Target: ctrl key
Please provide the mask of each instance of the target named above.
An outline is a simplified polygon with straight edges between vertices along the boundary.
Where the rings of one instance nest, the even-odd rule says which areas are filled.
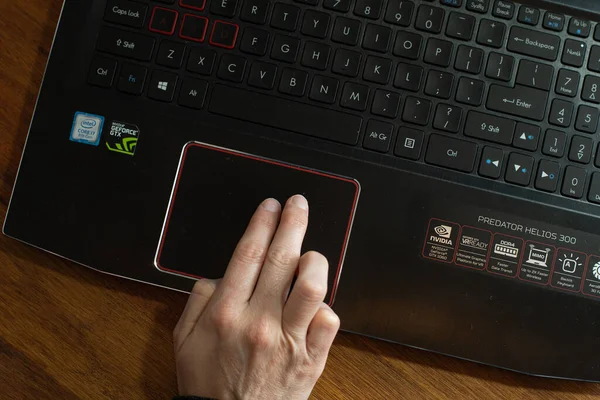
[[[431,134],[425,160],[427,163],[465,172],[472,172],[477,154],[478,148],[477,144],[436,134]]]
[[[117,65],[117,61],[109,58],[100,56],[95,56],[91,64],[89,73],[88,78],[88,82],[93,85],[106,88],[110,88],[112,86]]]

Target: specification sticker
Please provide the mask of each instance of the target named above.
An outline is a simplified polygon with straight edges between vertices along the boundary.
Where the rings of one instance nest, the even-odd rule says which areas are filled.
[[[563,248],[559,248],[554,263],[554,269],[551,282],[552,286],[566,290],[578,292],[580,289],[584,273],[584,269],[587,259],[587,255],[582,253]]]
[[[492,233],[488,231],[466,226],[462,227],[462,228],[456,253],[455,264],[460,266],[482,270],[486,268],[489,248],[492,238]]]
[[[593,296],[600,297],[600,256],[592,255],[589,259],[587,266],[585,277],[585,281],[583,285],[583,293],[589,295]]]
[[[461,227],[458,224],[437,219],[431,219],[428,228],[423,251],[423,255],[424,257],[448,263],[452,263],[454,257],[457,238]]]
[[[490,260],[488,266],[488,270],[491,272],[512,277],[516,277],[520,258],[522,254],[523,243],[523,239],[501,234],[496,234],[493,239]]]
[[[555,256],[556,250],[554,246],[547,245],[531,241],[528,241],[525,245],[521,266],[519,272],[519,278],[527,281],[545,285],[549,284],[550,275],[553,261]]]

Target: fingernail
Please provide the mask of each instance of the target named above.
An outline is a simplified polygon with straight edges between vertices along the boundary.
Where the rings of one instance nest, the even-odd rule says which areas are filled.
[[[279,211],[280,207],[280,205],[278,201],[274,199],[270,198],[269,198],[262,203],[262,207],[266,210],[270,212],[275,212]]]
[[[307,210],[308,208],[308,203],[304,196],[300,195],[296,195],[291,198],[291,203],[300,208],[304,210]]]

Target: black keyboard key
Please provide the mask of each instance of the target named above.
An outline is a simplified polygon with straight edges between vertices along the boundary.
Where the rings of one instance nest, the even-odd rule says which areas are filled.
[[[462,140],[434,134],[432,134],[429,140],[429,144],[426,153],[425,160],[427,163],[444,167],[469,173],[473,171],[478,148],[477,144]]]
[[[502,150],[497,148],[486,146],[483,151],[479,167],[479,174],[482,176],[494,179],[498,179],[500,176],[504,158],[504,154]]]
[[[103,52],[114,54],[120,56],[142,61],[150,61],[153,53],[155,43],[155,39],[149,36],[144,35],[107,26],[102,26],[100,30],[97,43],[97,49]]]
[[[417,60],[420,56],[420,53],[423,41],[423,37],[417,34],[399,30],[396,35],[396,38],[393,53],[394,55],[413,60]]]
[[[332,41],[353,46],[357,44],[360,33],[361,27],[361,23],[357,20],[338,17],[335,22],[332,34]]]
[[[573,104],[559,99],[555,99],[552,103],[548,118],[550,124],[563,127],[567,127],[570,126],[573,113]]]
[[[554,69],[552,66],[527,60],[521,60],[517,74],[516,83],[522,85],[543,90],[550,91],[554,73]]]
[[[433,123],[433,127],[440,130],[453,133],[457,133],[459,129],[462,119],[462,109],[458,107],[446,104],[439,103],[437,106],[435,115]]]
[[[240,50],[246,53],[261,56],[265,55],[266,53],[269,40],[269,32],[264,30],[256,29],[251,27],[247,27],[244,31],[240,46]]]
[[[148,91],[148,97],[152,99],[170,103],[173,99],[178,79],[176,74],[159,70],[155,70],[150,81]]]
[[[371,111],[371,113],[377,115],[389,118],[397,118],[401,97],[398,93],[392,92],[387,90],[377,89],[374,96]]]
[[[271,26],[280,29],[288,31],[292,31],[296,30],[300,13],[300,8],[287,4],[280,3],[276,3],[271,17]]]
[[[366,81],[378,83],[383,84],[387,84],[390,78],[392,64],[391,60],[379,57],[369,56],[366,61],[364,69],[363,77]]]
[[[186,78],[183,82],[179,95],[178,104],[193,109],[202,109],[204,105],[205,100],[208,89],[208,82],[203,80]]]
[[[392,30],[386,27],[380,25],[370,24],[366,27],[362,45],[365,49],[379,52],[384,53],[388,51],[390,45],[392,34]]]
[[[182,7],[192,9],[199,11],[205,10],[204,9],[206,3],[206,0],[179,0],[179,5]],[[175,1],[171,0],[170,3],[175,3],[173,2]],[[167,3],[170,1],[168,0],[165,2]]]
[[[595,172],[592,176],[590,187],[588,195],[588,200],[593,203],[600,204],[600,174],[599,172]]]
[[[588,69],[595,72],[600,72],[600,46],[592,46],[589,58],[588,65]]]
[[[424,57],[424,61],[427,63],[443,67],[449,66],[452,55],[453,45],[451,42],[437,39],[433,38],[430,38],[427,43],[427,45]]]
[[[318,38],[326,38],[329,28],[330,22],[330,18],[329,14],[324,13],[311,10],[307,10],[305,13],[301,30],[302,34]]]
[[[269,0],[244,0],[244,2],[240,12],[240,19],[245,21],[258,24],[262,24],[266,23],[266,21],[269,9]]]
[[[575,129],[579,131],[593,134],[597,131],[600,112],[597,107],[592,107],[585,105],[580,105],[578,110],[577,117],[575,125]]]
[[[424,132],[406,127],[399,127],[394,154],[400,157],[412,160],[419,160],[424,140]]]
[[[407,97],[405,103],[402,117],[403,121],[408,122],[415,124],[424,126],[429,123],[429,116],[432,105],[430,101],[414,97]]]
[[[213,27],[211,34],[210,41],[209,41],[211,45],[228,49],[234,49],[236,41],[239,30],[239,26],[235,24],[222,21],[215,21]]]
[[[248,84],[251,86],[263,89],[271,89],[274,87],[277,70],[277,66],[273,64],[269,63],[261,62],[257,61],[252,64],[249,75],[248,80]]]
[[[473,36],[475,27],[476,19],[472,16],[465,14],[454,12],[452,12],[449,17],[447,26],[446,31],[446,36],[457,39],[470,41]]]
[[[576,135],[572,139],[569,154],[568,156],[569,160],[579,163],[588,164],[591,160],[593,148],[593,144],[592,139]]]
[[[161,7],[155,7],[153,10],[148,29],[153,32],[160,33],[166,35],[171,35],[174,33],[176,24],[178,19],[178,13],[177,11]]]
[[[513,142],[513,146],[522,149],[532,151],[536,151],[538,146],[539,139],[541,135],[541,130],[539,126],[518,122],[516,126],[514,138]]]
[[[193,47],[190,53],[187,65],[187,71],[193,72],[204,75],[211,75],[213,70],[216,58],[216,51],[204,48]]]
[[[499,112],[539,121],[543,121],[548,97],[548,92],[523,86],[518,85],[513,88],[493,84],[490,88],[487,103],[487,108]]]
[[[339,81],[336,79],[319,75],[315,75],[313,79],[311,88],[309,94],[309,98],[316,101],[329,104],[333,104],[335,102],[339,84]]]
[[[557,188],[559,179],[560,171],[560,165],[556,162],[545,160],[541,160],[538,169],[534,185],[536,189],[548,192],[555,192]]]
[[[583,100],[597,104],[600,104],[600,96],[598,92],[600,85],[600,77],[589,75],[585,78],[584,82],[581,97]]]
[[[492,52],[489,56],[485,75],[490,78],[499,80],[507,82],[512,79],[512,74],[514,66],[514,58],[503,54]]]
[[[419,6],[419,7],[415,23],[415,28],[419,30],[431,33],[440,33],[444,21],[445,11],[441,8],[424,5]]]
[[[561,60],[563,64],[570,65],[576,67],[581,67],[584,63],[585,58],[587,53],[587,48],[584,42],[569,39],[565,41],[563,51],[562,58]]]
[[[462,1],[464,0],[440,0],[440,4],[452,7],[456,7],[457,8],[462,6]]]
[[[546,12],[543,24],[544,28],[555,31],[560,32],[564,29],[565,17],[564,15],[550,12]]]
[[[455,69],[459,71],[467,72],[473,74],[479,74],[481,70],[483,61],[484,54],[483,50],[464,45],[459,45],[458,51],[455,62]]]
[[[165,40],[160,44],[157,56],[156,62],[160,65],[173,68],[180,68],[182,64],[185,52],[185,48],[186,46],[182,43]]]
[[[486,19],[482,19],[480,23],[479,30],[477,37],[477,43],[487,46],[492,47],[499,48],[503,46],[506,29],[506,25],[499,22]]]
[[[280,98],[269,95],[221,85],[216,85],[213,91],[209,109],[213,113],[263,125],[295,132],[301,134],[334,141],[355,146],[358,142],[359,134],[361,129],[362,121],[360,117],[336,111],[326,108]]]
[[[271,52],[271,57],[272,59],[289,63],[293,63],[296,62],[300,45],[300,41],[298,39],[288,36],[277,35],[274,40],[273,45]]]
[[[466,123],[464,129],[465,136],[477,138],[497,143],[506,144],[512,144],[516,124],[514,120],[507,119],[474,111],[470,111],[468,114]]]
[[[311,5],[315,6],[316,5],[319,3],[319,0],[293,0],[299,3]]]
[[[523,5],[519,9],[517,20],[521,23],[534,26],[538,24],[540,16],[540,11],[539,9]]]
[[[112,59],[100,56],[95,56],[92,61],[89,72],[88,77],[88,82],[93,85],[101,87],[108,88],[113,85],[114,76],[117,68],[117,61]]]
[[[423,68],[417,65],[412,64],[398,63],[394,82],[394,86],[398,88],[406,90],[415,92],[419,91],[423,77]]]
[[[384,1],[382,0],[356,0],[356,2],[354,10],[354,14],[365,18],[374,19],[378,19],[380,16]]]
[[[125,0],[108,0],[104,18],[106,21],[135,28],[141,28],[144,24],[148,8],[147,6],[133,1]]]
[[[244,75],[246,67],[247,61],[242,57],[230,54],[224,54],[222,57],[218,68],[217,75],[220,78],[232,82],[238,83],[242,82]]]
[[[146,77],[148,72],[146,68],[135,64],[125,63],[121,69],[117,86],[117,90],[127,93],[137,95],[141,95],[145,84]]]
[[[352,77],[356,77],[358,73],[361,62],[361,55],[360,53],[341,48],[336,51],[333,63],[332,70],[334,73],[346,76]]]
[[[406,27],[410,26],[411,21],[414,10],[414,2],[407,0],[390,0],[388,4],[384,18],[386,22],[401,26]]]
[[[526,186],[530,184],[534,162],[534,158],[529,156],[516,153],[511,153],[507,165],[505,177],[506,181],[517,185]]]
[[[301,97],[304,95],[306,88],[308,80],[308,74],[303,71],[287,68],[282,71],[279,89],[280,92],[294,96]]]
[[[323,8],[344,13],[349,11],[352,0],[324,0],[323,4]]]
[[[208,19],[204,17],[195,16],[190,14],[186,14],[183,19],[181,29],[179,34],[181,38],[197,42],[204,42],[208,25]]]
[[[393,135],[394,125],[376,120],[369,120],[366,126],[363,146],[367,149],[383,153],[387,153],[389,150]]]
[[[584,189],[586,181],[587,176],[587,172],[583,169],[576,167],[571,166],[567,166],[565,172],[561,193],[565,196],[573,198],[579,199],[583,197]]]
[[[574,97],[577,96],[579,89],[579,82],[581,78],[580,74],[578,72],[564,69],[560,69],[555,88],[556,93],[570,97]]]
[[[490,0],[467,0],[466,9],[474,12],[484,14],[488,12]]]
[[[511,28],[507,49],[510,51],[529,56],[552,61],[556,60],[558,56],[560,44],[560,37],[555,35],[542,32],[542,31],[523,28],[518,26],[515,26]]]
[[[548,129],[546,133],[542,148],[542,152],[547,155],[559,158],[563,156],[565,151],[566,145],[566,135],[564,132]]]
[[[308,41],[310,42],[306,42],[302,59],[302,65],[307,67],[316,69],[323,70],[327,69],[331,48],[327,45],[322,43],[312,42]]]
[[[425,93],[431,96],[444,99],[449,99],[452,91],[454,79],[454,75],[450,73],[443,72],[434,70],[429,70],[427,80],[425,88]]]
[[[478,106],[482,104],[483,97],[485,88],[485,82],[478,80],[464,77],[460,77],[456,95],[456,101],[461,103],[470,105],[474,106]]]
[[[367,103],[369,95],[369,89],[367,86],[361,85],[355,83],[347,82],[344,86],[341,97],[340,104],[341,107],[347,108],[359,111],[363,111],[366,110]]]
[[[211,3],[210,12],[213,14],[231,18],[236,14],[236,12],[238,1],[236,0],[213,0]]]
[[[496,0],[495,5],[494,3],[492,14],[496,17],[506,19],[512,19],[514,16],[515,8],[515,4],[510,1],[500,0]]]
[[[590,21],[577,18],[571,18],[569,22],[568,31],[569,34],[583,38],[587,38],[589,36],[591,29],[591,25]]]

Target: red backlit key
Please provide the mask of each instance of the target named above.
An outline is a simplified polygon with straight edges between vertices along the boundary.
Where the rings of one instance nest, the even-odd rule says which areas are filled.
[[[160,7],[155,7],[153,11],[152,16],[150,21],[149,30],[155,32],[167,35],[172,35],[174,32],[178,17],[178,13],[177,11]]]
[[[180,6],[183,7],[201,11],[203,10],[205,6],[206,0],[180,0],[179,3]]]
[[[213,27],[210,39],[210,44],[219,47],[230,49],[234,48],[239,29],[238,25],[222,21],[215,21]]]
[[[185,14],[182,22],[181,29],[179,34],[181,38],[198,42],[204,41],[206,32],[208,25],[208,19],[205,17],[201,17],[189,14]]]

